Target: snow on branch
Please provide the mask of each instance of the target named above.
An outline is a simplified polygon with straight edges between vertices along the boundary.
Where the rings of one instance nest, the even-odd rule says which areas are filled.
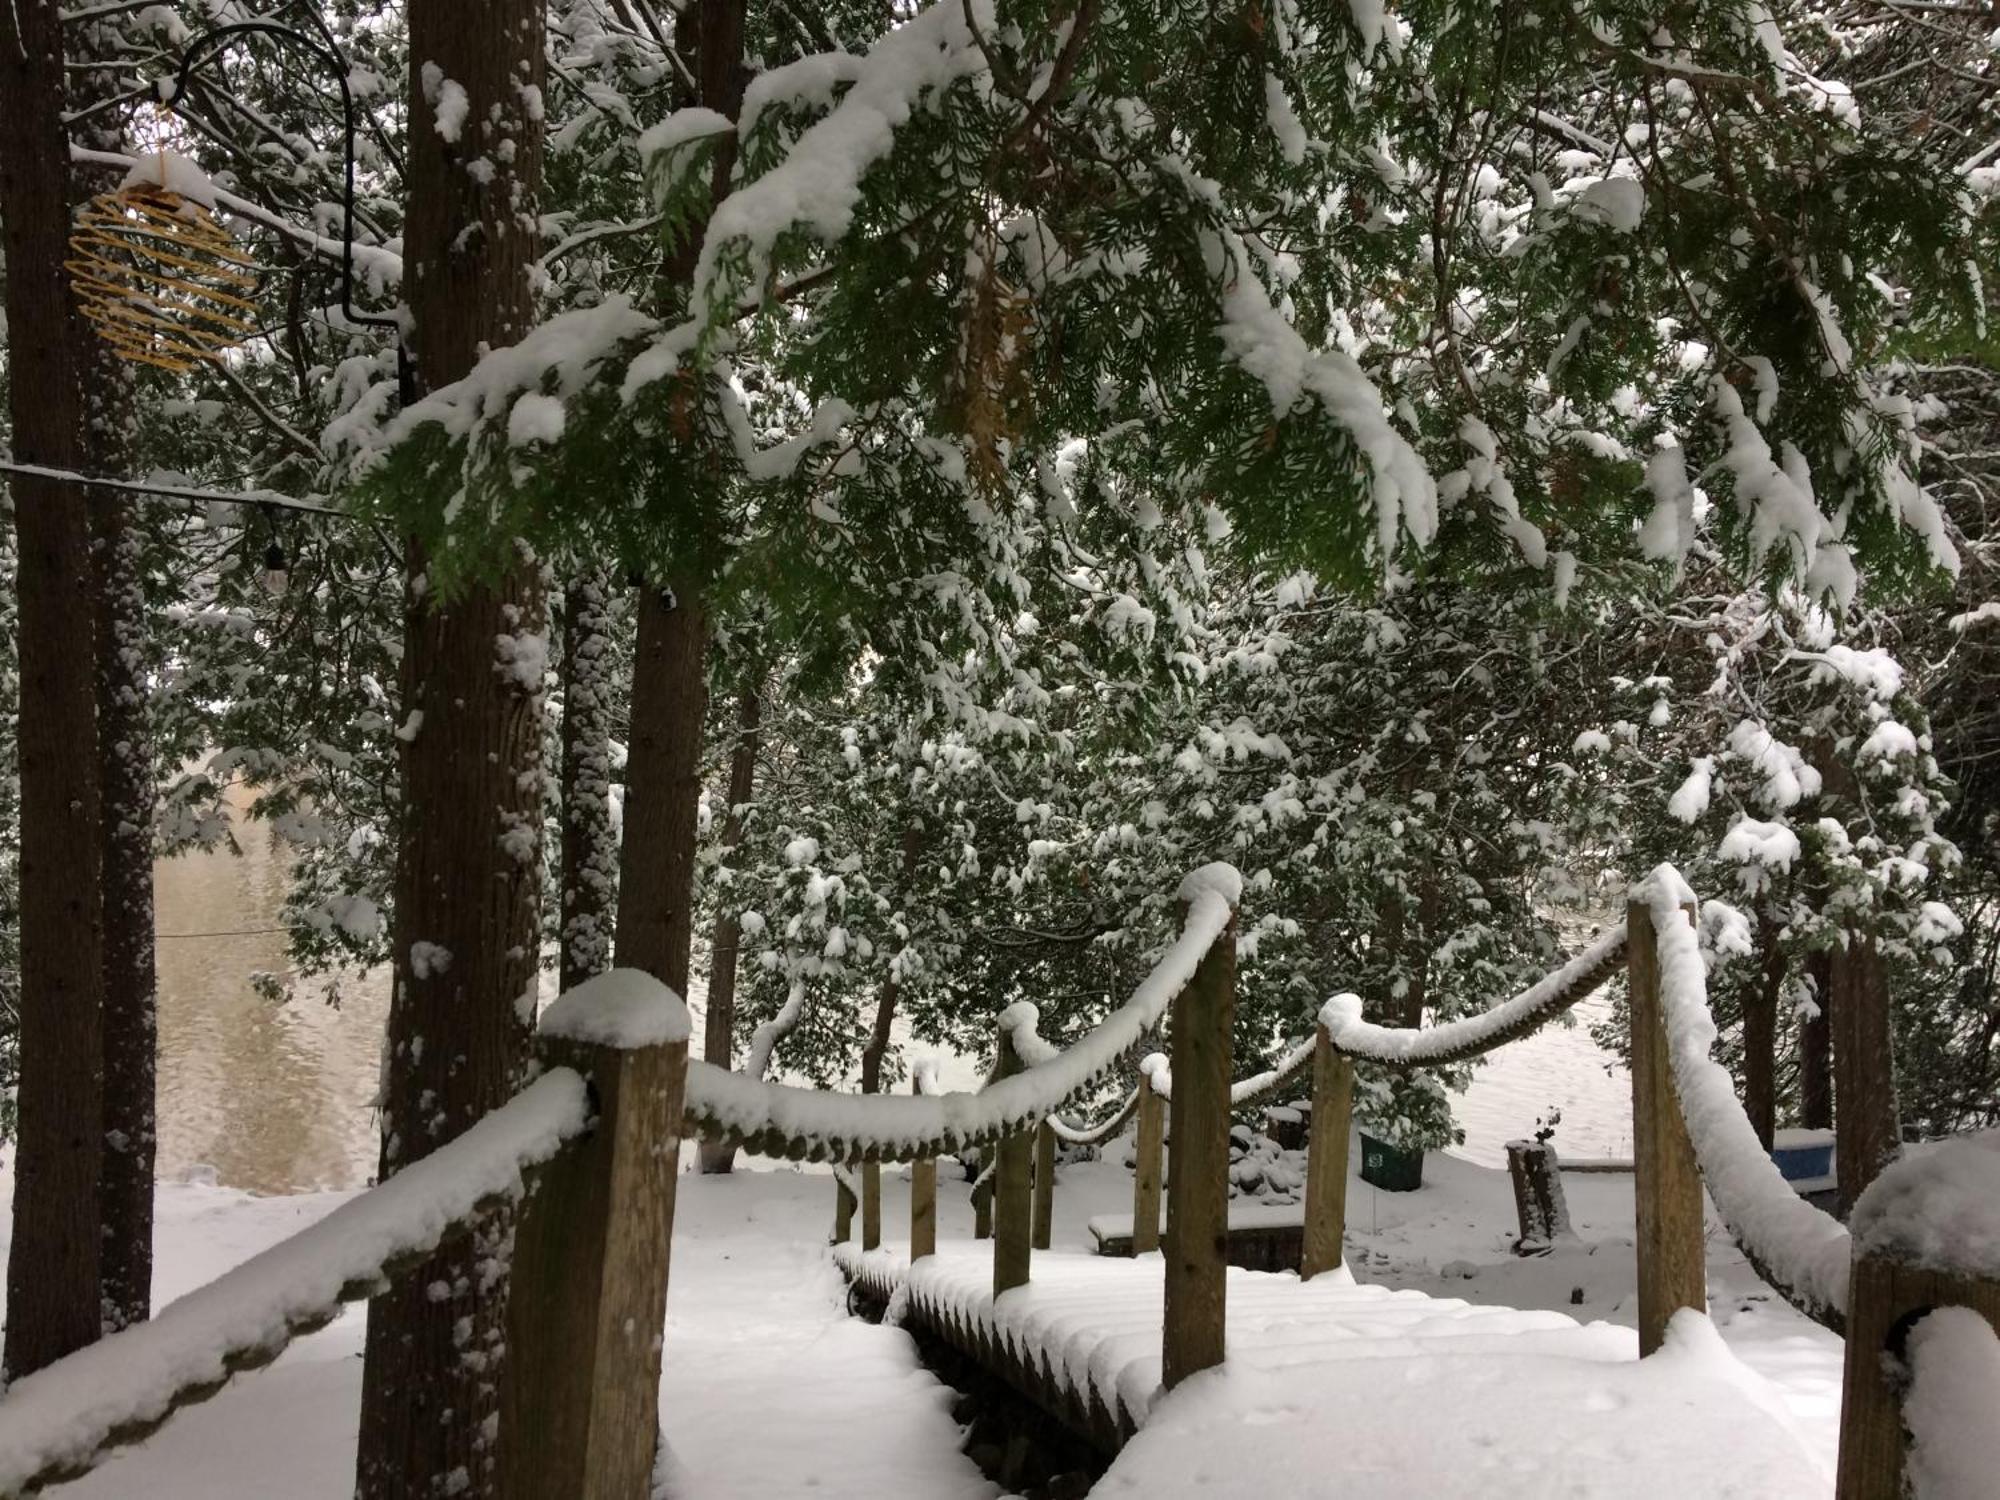
[[[1763,1278],[1803,1314],[1839,1332],[1844,1320],[1851,1261],[1850,1233],[1837,1220],[1805,1201],[1784,1178],[1741,1108],[1730,1072],[1710,1056],[1718,1033],[1707,999],[1705,967],[1694,927],[1682,908],[1695,898],[1673,866],[1663,864],[1632,891],[1632,899],[1647,908],[1657,937],[1661,1007],[1674,1086],[1703,1180],[1733,1238]]]
[[[1189,874],[1179,890],[1188,912],[1182,933],[1127,1003],[1069,1048],[975,1093],[953,1092],[936,1096],[839,1094],[776,1084],[700,1062],[690,1062],[686,1090],[687,1129],[708,1138],[735,1140],[752,1152],[797,1160],[897,1160],[948,1155],[1016,1133],[1051,1114],[1118,1064],[1156,1024],[1193,976],[1203,957],[1232,921],[1241,896],[1241,876],[1228,864],[1212,864]]]
[[[1627,932],[1615,927],[1533,986],[1477,1015],[1427,1028],[1390,1028],[1363,1021],[1360,999],[1352,993],[1332,996],[1321,1010],[1320,1019],[1335,1046],[1347,1055],[1396,1068],[1445,1065],[1462,1062],[1527,1035],[1601,986],[1624,962]]]
[[[586,1128],[589,1111],[585,1083],[575,1071],[552,1070],[452,1141],[304,1230],[175,1302],[150,1321],[120,1331],[14,1383],[0,1402],[0,1494],[11,1495],[89,1471],[111,1448],[143,1438],[181,1406],[210,1395],[236,1373],[268,1364],[294,1339],[329,1323],[344,1303],[374,1295],[399,1269],[420,1260],[494,1201],[519,1197],[524,1169],[549,1159]]]

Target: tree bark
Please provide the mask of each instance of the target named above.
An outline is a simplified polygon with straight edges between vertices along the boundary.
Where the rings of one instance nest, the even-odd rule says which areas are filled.
[[[1834,1104],[1832,1078],[1831,982],[1829,958],[1823,953],[1814,953],[1807,959],[1807,972],[1814,982],[1816,1014],[1802,1019],[1800,1031],[1800,1123],[1803,1128],[1822,1130],[1834,1128]]]
[[[386,1177],[456,1136],[508,1098],[520,1079],[536,1000],[541,807],[541,686],[537,653],[513,648],[546,627],[538,568],[519,557],[498,578],[447,598],[429,586],[424,548],[409,543],[402,678],[401,826],[395,886],[394,981],[387,1043],[381,1172]],[[405,244],[414,381],[429,390],[464,376],[487,349],[517,341],[533,321],[530,283],[541,166],[540,88],[544,69],[543,7],[532,0],[491,0],[473,17],[452,0],[413,0],[408,8],[412,95]],[[494,1495],[497,1485],[498,1362],[504,1357],[506,1216],[497,1216],[405,1275],[370,1305],[355,1489],[360,1500]],[[437,101],[447,80],[465,92],[464,129],[450,140],[436,127]],[[471,171],[480,158],[498,171]]]
[[[20,830],[20,1072],[12,1247],[8,1270],[5,1375],[16,1379],[98,1338],[102,1324],[99,1196],[103,1154],[102,1099],[103,902],[88,498],[80,487],[17,475],[12,481],[17,548]],[[71,215],[60,15],[53,0],[11,0],[0,18],[0,193],[4,222],[12,451],[21,462],[75,470],[82,456],[82,422],[74,327],[63,266]]]
[[[139,533],[128,501],[97,502],[92,513],[96,592],[98,767],[102,806],[104,1155],[101,1195],[102,1298],[107,1332],[145,1320],[150,1313],[156,1123],[157,985],[154,936],[153,829],[156,799],[146,667],[147,607]],[[126,367],[86,330],[92,348],[79,366],[87,372],[85,467],[98,472],[122,472],[124,406],[134,394]]]
[[[1836,1135],[1836,1167],[1841,1211],[1844,1217],[1863,1191],[1900,1154],[1900,1122],[1894,1075],[1893,1030],[1887,969],[1873,940],[1850,932],[1847,947],[1830,953],[1833,996],[1831,1012],[1835,1093],[1839,1123]]]
[[[1743,991],[1744,1023],[1744,1108],[1761,1142],[1768,1151],[1774,1142],[1776,1114],[1776,1041],[1778,1009],[1786,975],[1787,962],[1775,924],[1767,920],[1760,923],[1759,938],[1764,950],[1757,980]]]
[[[572,581],[566,597],[561,789],[560,988],[567,990],[609,967],[618,888],[618,846],[610,814],[611,745],[614,720],[610,676],[614,621],[610,609],[615,585],[610,570],[599,568],[583,571]]]
[[[725,1070],[732,1065],[735,1022],[735,995],[741,937],[739,917],[733,902],[725,898],[720,904],[713,932],[704,1031],[704,1060]],[[723,838],[725,852],[739,847],[745,830],[744,810],[752,799],[761,733],[762,698],[757,678],[747,675],[738,699],[738,735],[731,757],[728,812]],[[737,1148],[734,1141],[703,1141],[698,1152],[700,1170],[707,1175],[731,1172]]]
[[[707,612],[698,594],[691,589],[682,594],[648,586],[640,598],[629,738],[617,932],[617,961],[621,966],[642,969],[685,996],[689,980],[700,763],[706,703],[705,661],[709,630]]]

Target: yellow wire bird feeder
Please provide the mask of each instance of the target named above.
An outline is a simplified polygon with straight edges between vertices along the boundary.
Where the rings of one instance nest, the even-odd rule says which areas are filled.
[[[79,214],[66,265],[80,312],[121,358],[183,374],[202,361],[216,362],[255,331],[256,266],[206,204],[167,185],[174,177],[164,147],[159,150],[158,181],[131,180],[113,192],[97,195]]]

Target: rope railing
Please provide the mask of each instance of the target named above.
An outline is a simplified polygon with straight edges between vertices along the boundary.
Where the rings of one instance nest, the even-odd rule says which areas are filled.
[[[1337,1049],[1350,1057],[1398,1069],[1448,1065],[1466,1061],[1531,1034],[1590,994],[1614,975],[1625,962],[1627,932],[1622,927],[1606,931],[1568,961],[1524,991],[1477,1014],[1428,1027],[1391,1029],[1361,1019],[1362,1001],[1351,992],[1327,1000],[1320,1017]]]
[[[1732,1238],[1760,1276],[1799,1312],[1836,1332],[1842,1332],[1853,1251],[1848,1229],[1802,1197],[1782,1175],[1741,1107],[1731,1075],[1711,1054],[1719,1033],[1707,1000],[1706,970],[1691,917],[1695,897],[1675,870],[1663,865],[1633,892],[1650,919],[1658,954],[1658,989],[1672,1085],[1701,1177]]]
[[[702,1062],[689,1063],[686,1088],[686,1128],[706,1138],[732,1140],[752,1152],[782,1159],[855,1162],[933,1158],[1000,1142],[1027,1129],[1097,1083],[1154,1028],[1233,919],[1241,891],[1241,877],[1227,864],[1212,864],[1189,874],[1179,891],[1187,913],[1181,934],[1126,1004],[1072,1045],[978,1091],[936,1095],[842,1095],[757,1080]]]

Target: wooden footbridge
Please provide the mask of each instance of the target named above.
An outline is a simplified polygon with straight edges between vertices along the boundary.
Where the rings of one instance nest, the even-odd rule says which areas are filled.
[[[759,1153],[850,1168],[862,1242],[835,1251],[848,1276],[930,1337],[946,1341],[1109,1458],[1103,1494],[1153,1493],[1173,1478],[1228,1493],[1488,1494],[1488,1461],[1545,1472],[1548,1493],[1626,1494],[1628,1475],[1668,1475],[1687,1494],[1824,1495],[1827,1483],[1779,1429],[1744,1440],[1742,1397],[1706,1317],[1703,1188],[1756,1268],[1789,1303],[1848,1338],[1838,1477],[1839,1500],[1897,1500],[1909,1471],[1934,1484],[1955,1444],[1982,1441],[1936,1414],[2000,1408],[2000,1379],[1967,1395],[1962,1371],[2000,1368],[2000,1205],[1964,1186],[1994,1180],[1993,1148],[1972,1141],[1892,1166],[1843,1226],[1795,1196],[1762,1150],[1711,1050],[1715,1035],[1686,887],[1665,867],[1635,892],[1627,922],[1530,990],[1468,1020],[1415,1031],[1369,1026],[1352,995],[1329,1001],[1312,1036],[1267,1074],[1231,1079],[1238,879],[1228,866],[1208,866],[1183,884],[1184,932],[1128,1002],[1067,1050],[1036,1036],[1032,1007],[1002,1015],[995,1075],[979,1092],[856,1097],[771,1085],[687,1060],[687,1015],[675,996],[644,976],[618,971],[562,996],[543,1017],[541,1076],[471,1131],[306,1230],[131,1328],[19,1382],[0,1399],[0,1497],[27,1495],[72,1478],[312,1330],[502,1204],[518,1213],[499,1439],[504,1492],[526,1500],[645,1500],[654,1470],[677,1158],[685,1134],[733,1139]],[[1623,967],[1631,974],[1640,1360],[1630,1360],[1627,1333],[1570,1319],[1356,1285],[1341,1262],[1353,1061],[1409,1068],[1469,1058],[1533,1031]],[[1227,1266],[1231,1113],[1302,1081],[1310,1069],[1314,1105],[1299,1273],[1237,1271]],[[1049,1250],[1055,1140],[1104,1140],[1136,1119],[1133,1260]],[[992,1173],[978,1191],[992,1243],[936,1241],[936,1162],[974,1146],[989,1150]],[[1171,1057],[1146,1056],[1124,1105],[1089,1129],[1066,1124],[1059,1112],[1129,1065],[1164,1025]],[[1563,1438],[1479,1427],[1496,1393],[1527,1390],[1563,1408]],[[913,1162],[909,1239],[882,1243],[880,1167]],[[1473,1446],[1425,1444],[1420,1424],[1443,1410]],[[1950,1369],[1955,1402],[1925,1398]],[[1161,1159],[1171,1110],[1171,1172]]]

